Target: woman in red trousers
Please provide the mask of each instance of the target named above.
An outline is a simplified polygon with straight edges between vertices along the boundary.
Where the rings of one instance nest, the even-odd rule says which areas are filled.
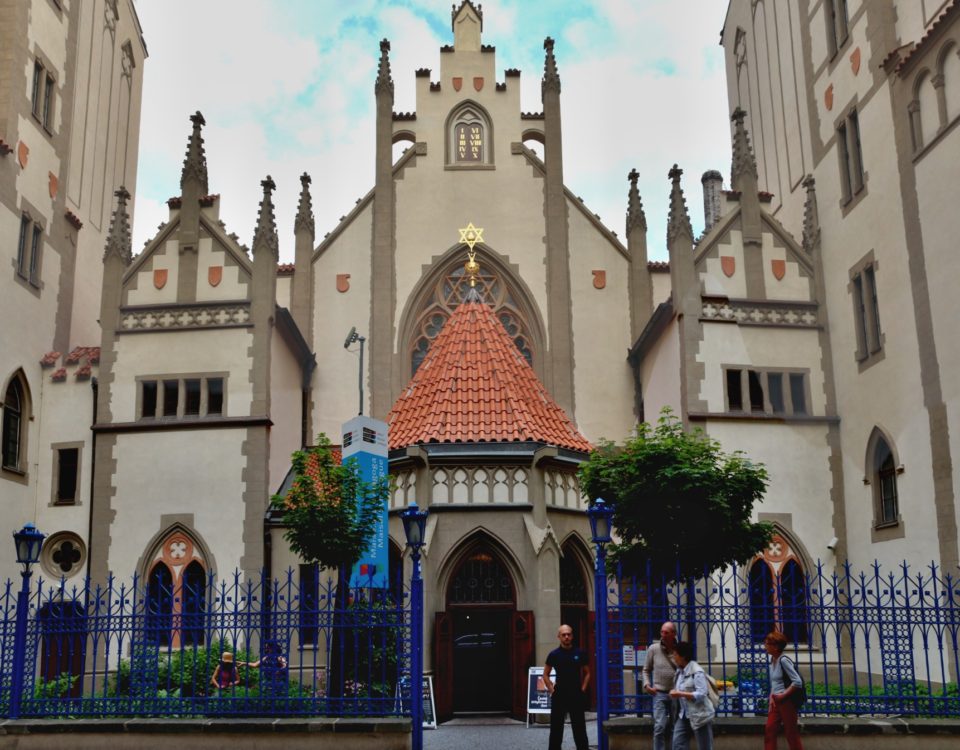
[[[769,674],[770,690],[768,715],[765,729],[764,750],[777,750],[777,737],[781,724],[790,750],[802,750],[803,746],[799,735],[796,700],[802,696],[803,682],[793,662],[782,654],[787,644],[787,637],[781,632],[773,631],[766,636],[764,643],[767,652],[770,656]]]

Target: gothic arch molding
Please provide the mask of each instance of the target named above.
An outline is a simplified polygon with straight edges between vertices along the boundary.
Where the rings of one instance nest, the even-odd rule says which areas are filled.
[[[501,282],[497,300],[493,301],[495,314],[499,317],[505,313],[520,325],[519,334],[528,342],[530,354],[528,360],[539,378],[543,381],[546,346],[545,326],[533,294],[520,275],[518,266],[509,262],[508,256],[501,255],[487,245],[476,245],[476,256],[481,268],[481,281],[488,284],[491,278]],[[430,265],[423,265],[421,278],[413,288],[399,320],[398,352],[401,359],[401,380],[405,384],[414,373],[413,358],[415,348],[423,337],[428,315],[433,310],[437,310],[444,321],[457,305],[451,300],[437,299],[443,290],[438,288],[446,278],[462,273],[466,255],[463,244],[458,243],[432,259]]]
[[[479,549],[487,548],[497,555],[511,577],[514,590],[515,603],[518,607],[525,584],[525,578],[522,567],[508,545],[485,529],[478,527],[466,533],[453,544],[438,566],[437,579],[437,590],[440,594],[440,601],[446,602],[449,588],[461,564],[473,553]]]
[[[182,521],[176,521],[163,528],[153,536],[144,548],[144,553],[138,561],[136,570],[140,580],[146,581],[157,562],[165,556],[160,546],[179,534],[187,539],[192,544],[196,554],[184,562],[184,568],[195,559],[200,559],[208,577],[216,576],[216,565],[212,553],[200,534]]]
[[[494,161],[494,136],[493,121],[487,109],[471,98],[460,102],[452,108],[444,123],[445,141],[446,146],[445,161],[446,165],[453,165],[469,168],[492,168]],[[482,145],[482,153],[479,159],[457,159],[457,131],[459,124],[477,123],[482,129],[481,139]]]

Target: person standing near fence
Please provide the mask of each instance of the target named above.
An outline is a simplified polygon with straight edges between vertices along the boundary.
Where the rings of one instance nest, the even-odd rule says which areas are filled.
[[[588,750],[588,740],[585,721],[586,693],[590,679],[589,659],[586,653],[573,645],[573,631],[571,626],[563,624],[558,631],[560,646],[549,653],[546,659],[543,676],[543,682],[551,697],[549,750],[561,750],[566,715],[569,713],[572,730],[577,750]],[[551,675],[556,671],[556,679],[552,680]]]
[[[766,636],[764,643],[765,649],[770,656],[769,675],[770,689],[768,713],[765,729],[764,750],[776,750],[778,732],[781,724],[790,750],[804,750],[799,734],[796,697],[802,696],[803,682],[793,662],[782,654],[788,643],[786,636],[782,632],[774,631]]]
[[[673,686],[677,666],[674,660],[674,651],[677,641],[677,629],[674,623],[667,621],[662,624],[660,631],[660,641],[652,644],[647,650],[645,663],[642,671],[644,692],[653,697],[652,713],[654,722],[653,743],[653,750],[670,750],[675,711],[675,701],[668,695]]]
[[[693,658],[694,648],[690,642],[678,642],[675,648],[674,659],[677,665],[675,688],[670,692],[670,696],[678,701],[678,712],[674,727],[672,742],[673,750],[688,750],[691,735],[696,737],[698,750],[712,750],[712,724],[715,714],[715,708],[709,697],[709,690],[705,672]]]

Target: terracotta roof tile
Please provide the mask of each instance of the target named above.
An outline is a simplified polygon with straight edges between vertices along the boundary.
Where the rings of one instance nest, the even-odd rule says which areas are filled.
[[[890,62],[899,54],[899,59],[895,68],[898,73],[909,63],[911,59],[930,39],[952,12],[960,12],[960,4],[955,0],[950,0],[927,27],[926,31],[918,41],[912,44],[906,44],[892,51],[884,60],[882,64],[884,66]]]
[[[478,301],[466,301],[455,310],[433,343],[418,370],[393,406],[387,418],[390,450],[422,443],[444,443],[534,441],[578,451],[589,452],[593,447],[579,432],[574,424],[549,394],[489,306]]]
[[[52,367],[56,364],[62,354],[57,351],[50,351],[41,358],[40,363],[41,367],[47,368]]]
[[[65,380],[67,376],[66,369],[64,368],[60,368],[51,375],[51,380],[55,382],[61,382]]]

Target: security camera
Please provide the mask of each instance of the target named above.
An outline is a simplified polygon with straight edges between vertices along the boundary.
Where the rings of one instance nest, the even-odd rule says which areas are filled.
[[[838,538],[835,536],[827,543],[827,548],[832,551],[836,551],[835,550],[839,542]]]

